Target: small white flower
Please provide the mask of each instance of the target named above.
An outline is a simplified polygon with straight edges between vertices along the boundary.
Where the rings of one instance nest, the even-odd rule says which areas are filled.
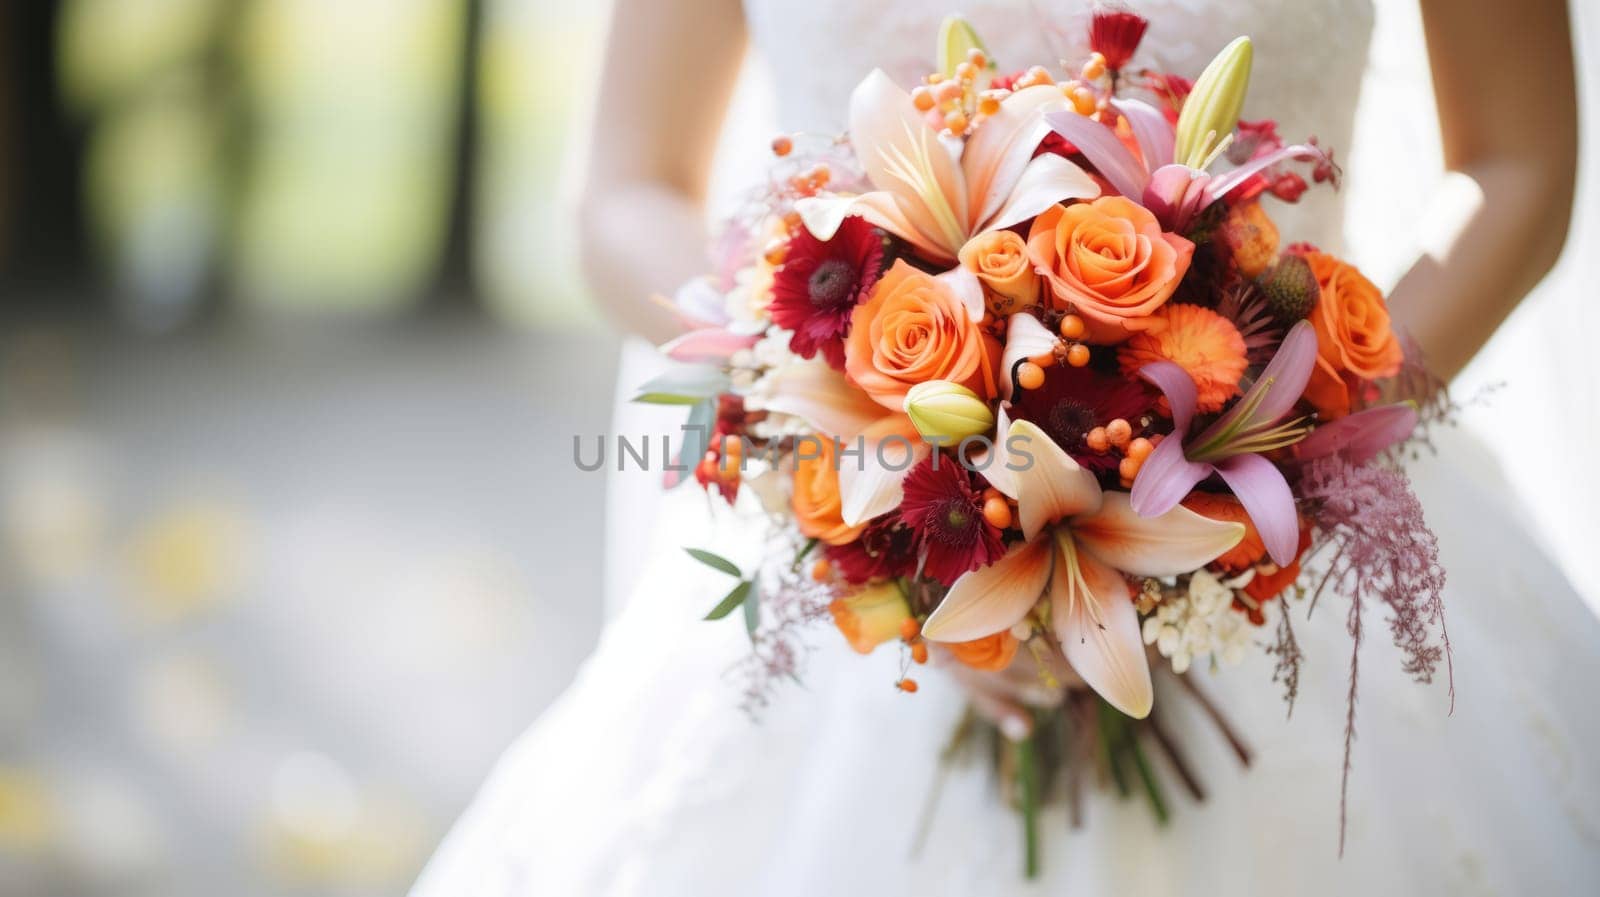
[[[1144,621],[1142,632],[1146,644],[1154,644],[1161,655],[1169,659],[1175,672],[1183,673],[1199,658],[1209,656],[1214,665],[1233,666],[1241,662],[1250,643],[1249,628],[1238,613],[1233,611],[1235,582],[1220,580],[1209,571],[1200,570],[1190,575],[1183,593],[1166,598]]]

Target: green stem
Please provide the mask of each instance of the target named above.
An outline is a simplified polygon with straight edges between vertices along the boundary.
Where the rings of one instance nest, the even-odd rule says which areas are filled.
[[[811,538],[797,553],[791,565],[791,572],[797,572],[802,562],[818,545],[820,540],[816,538]]]
[[[1038,853],[1038,775],[1034,737],[1031,735],[1016,744],[1018,787],[1024,826],[1025,876],[1030,880],[1036,878],[1039,870]]]
[[[1168,822],[1168,813],[1162,792],[1147,758],[1140,745],[1135,733],[1129,731],[1127,740],[1139,775],[1159,824],[1164,825]]]
[[[1121,733],[1123,726],[1120,713],[1102,700],[1097,700],[1099,732],[1107,766],[1119,794],[1124,799],[1132,793],[1120,760]]]

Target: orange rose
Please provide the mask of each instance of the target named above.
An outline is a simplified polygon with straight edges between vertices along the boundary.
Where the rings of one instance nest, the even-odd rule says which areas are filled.
[[[989,399],[996,394],[996,369],[1000,352],[999,344],[973,321],[959,298],[945,283],[901,261],[897,262],[878,282],[870,299],[854,310],[846,346],[846,372],[851,380],[882,405],[900,412],[906,392],[919,383],[940,379],[956,382]]]
[[[1195,244],[1176,234],[1164,233],[1152,213],[1123,196],[1106,196],[1087,202],[1049,208],[1035,219],[1027,239],[1028,255],[1046,282],[1056,307],[1074,310],[1089,326],[1087,341],[1106,344],[1122,342],[1132,332],[1152,327],[1150,316],[1168,300],[1188,268]]]
[[[978,277],[985,287],[986,302],[990,312],[1003,318],[1037,303],[1040,287],[1038,278],[1027,255],[1027,244],[1017,233],[1007,230],[985,231],[970,239],[960,250],[959,259],[962,265]]]
[[[1002,630],[989,636],[966,642],[950,643],[943,645],[956,660],[971,668],[986,671],[1000,671],[1009,667],[1017,653],[1019,642],[1008,630]]]
[[[911,615],[905,600],[895,583],[883,583],[868,587],[852,595],[836,599],[830,603],[829,610],[836,626],[855,651],[864,654],[869,653],[878,645],[900,636],[902,625]]]
[[[1319,342],[1317,363],[1306,391],[1306,399],[1326,418],[1340,418],[1350,412],[1352,391],[1359,383],[1396,375],[1403,360],[1403,351],[1394,334],[1382,292],[1353,266],[1325,253],[1309,252],[1304,256],[1319,283],[1320,295],[1310,315]]]
[[[1238,544],[1213,561],[1232,573],[1239,573],[1253,566],[1265,557],[1266,549],[1257,529],[1237,498],[1231,495],[1213,493],[1193,492],[1180,502],[1183,506],[1200,515],[1214,520],[1244,524],[1245,534]]]
[[[865,523],[850,528],[842,520],[842,504],[836,458],[837,444],[833,439],[822,436],[801,438],[797,446],[791,505],[801,533],[829,545],[842,545],[854,541],[865,528]]]

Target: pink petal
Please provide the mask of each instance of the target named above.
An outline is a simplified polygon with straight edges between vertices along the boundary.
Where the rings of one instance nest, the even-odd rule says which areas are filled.
[[[1284,338],[1277,352],[1251,390],[1263,388],[1270,382],[1270,388],[1254,414],[1254,420],[1264,423],[1276,422],[1287,414],[1301,398],[1314,368],[1317,356],[1317,339],[1312,323],[1302,320],[1293,326]]]
[[[1006,339],[1001,359],[1000,390],[1002,398],[1009,399],[1013,393],[1012,371],[1019,361],[1052,351],[1059,339],[1056,333],[1047,328],[1031,314],[1017,312],[1008,319]]]
[[[1071,516],[1097,510],[1101,501],[1101,490],[1093,474],[1084,469],[1033,422],[1019,420],[1012,422],[1007,439],[1008,448],[1014,447],[1024,454],[1012,474],[1018,495],[1020,522],[1025,538],[1032,539],[1048,525]]]
[[[1046,114],[1045,119],[1049,126],[1080,150],[1096,171],[1106,178],[1120,194],[1136,201],[1141,197],[1149,177],[1149,172],[1118,139],[1109,128],[1095,120],[1071,111],[1059,111]]]
[[[1226,432],[1240,432],[1273,425],[1290,411],[1303,395],[1317,358],[1317,341],[1314,329],[1310,322],[1302,320],[1292,327],[1281,343],[1276,353],[1261,374],[1241,398],[1193,440],[1193,445],[1206,445],[1217,435]],[[1248,413],[1249,420],[1240,421]]]
[[[1100,186],[1081,167],[1058,155],[1044,153],[1029,162],[1003,205],[989,219],[982,221],[981,230],[1003,229],[1031,219],[1057,203],[1073,199],[1091,199],[1100,195]]]
[[[1167,231],[1184,231],[1208,203],[1207,188],[1210,178],[1206,173],[1179,164],[1170,164],[1155,170],[1142,195],[1141,203],[1155,215]]]
[[[687,362],[724,362],[738,350],[753,347],[760,338],[760,334],[736,334],[720,328],[705,328],[687,332],[663,345],[661,351],[675,360]]]
[[[1226,458],[1216,464],[1216,471],[1239,500],[1255,525],[1272,560],[1280,566],[1288,566],[1298,555],[1299,529],[1294,497],[1283,475],[1276,466],[1260,455],[1247,453]]]
[[[1091,688],[1120,711],[1136,719],[1149,715],[1153,702],[1153,693],[1148,664],[1130,589],[1123,575],[1085,552],[1077,551],[1069,534],[1059,534],[1059,549],[1050,583],[1051,627],[1071,667]]]
[[[1245,525],[1212,520],[1179,505],[1157,517],[1142,517],[1133,511],[1126,492],[1107,492],[1098,511],[1073,518],[1070,525],[1080,549],[1117,569],[1137,576],[1170,576],[1194,571],[1235,546],[1245,535]]]
[[[764,410],[795,415],[823,434],[845,438],[861,433],[880,420],[889,412],[852,384],[843,373],[819,360],[787,365],[770,376],[772,394],[752,403]]]
[[[922,625],[922,635],[929,640],[941,642],[963,642],[985,637],[1013,626],[1024,618],[1044,592],[1050,577],[1053,549],[1051,539],[1038,539],[1017,546],[993,564],[965,574],[956,580],[942,601]]]
[[[845,438],[838,458],[841,501],[841,516],[846,525],[855,526],[897,507],[903,499],[903,483],[913,467],[932,452],[932,447],[924,442],[906,415],[900,414],[884,418],[870,426],[857,438]]]
[[[1127,118],[1135,139],[1139,145],[1145,167],[1152,172],[1172,163],[1175,143],[1175,130],[1162,113],[1149,104],[1137,99],[1120,99],[1112,102],[1112,106]]]
[[[1143,366],[1138,372],[1141,377],[1162,391],[1169,404],[1174,425],[1174,434],[1186,434],[1197,408],[1197,388],[1191,376],[1181,367],[1171,361],[1161,361]]]
[[[1208,190],[1212,202],[1222,198],[1242,184],[1252,175],[1266,168],[1291,159],[1309,161],[1326,159],[1326,155],[1321,149],[1307,145],[1297,144],[1285,147],[1250,161],[1213,179]]]
[[[1179,504],[1196,485],[1212,473],[1212,465],[1189,461],[1184,457],[1182,439],[1175,433],[1162,441],[1141,466],[1134,480],[1130,497],[1131,506],[1141,516],[1150,517],[1162,515]]]
[[[1415,429],[1418,420],[1416,407],[1408,402],[1370,408],[1321,425],[1295,447],[1295,456],[1302,461],[1342,453],[1352,466],[1363,464],[1410,436]]]
[[[1038,145],[1050,130],[1041,117],[1045,111],[1064,109],[1066,100],[1058,88],[1040,85],[1013,92],[1003,100],[997,113],[984,119],[968,139],[962,154],[961,163],[968,191],[967,201],[972,223],[982,222],[994,215],[1013,192]]]

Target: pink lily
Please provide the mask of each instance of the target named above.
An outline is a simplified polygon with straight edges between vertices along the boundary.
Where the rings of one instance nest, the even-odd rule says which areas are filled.
[[[1369,408],[1320,425],[1293,449],[1297,460],[1308,461],[1341,453],[1352,466],[1364,464],[1410,436],[1415,429],[1418,419],[1417,407],[1409,401],[1395,404]]]
[[[1296,560],[1298,544],[1298,522],[1293,495],[1281,471],[1260,453],[1294,444],[1308,432],[1300,419],[1282,422],[1302,396],[1316,360],[1317,338],[1310,323],[1302,320],[1291,329],[1259,378],[1234,405],[1198,434],[1187,433],[1196,411],[1197,393],[1193,379],[1180,367],[1168,361],[1144,366],[1139,374],[1166,394],[1175,428],[1148,457],[1134,480],[1131,496],[1132,507],[1141,515],[1158,516],[1177,506],[1196,484],[1213,474],[1220,476],[1239,500],[1257,528],[1272,560],[1283,567]]]
[[[1201,210],[1235,190],[1257,172],[1288,160],[1324,160],[1327,154],[1313,145],[1299,144],[1283,147],[1215,177],[1204,171],[1174,161],[1175,131],[1157,109],[1137,99],[1116,100],[1112,106],[1127,119],[1140,152],[1136,157],[1106,124],[1068,110],[1051,111],[1043,117],[1049,126],[1076,147],[1115,190],[1147,207],[1169,231],[1182,231]]]
[[[1007,475],[990,480],[1018,500],[1020,521],[1025,540],[993,564],[960,576],[921,629],[927,639],[944,642],[970,641],[1007,629],[1024,620],[1043,597],[1048,599],[1048,623],[1072,668],[1108,702],[1130,716],[1143,719],[1151,709],[1153,696],[1148,665],[1127,576],[1170,576],[1194,571],[1235,546],[1245,534],[1243,524],[1214,521],[1179,506],[1154,519],[1133,513],[1126,492],[1102,492],[1097,481],[1033,423],[1018,420],[1009,425],[1005,444],[1011,448]]]
[[[1013,92],[1002,101],[1000,110],[982,121],[963,144],[951,145],[914,107],[910,95],[879,69],[871,72],[851,96],[849,130],[851,142],[874,191],[855,195],[829,195],[803,199],[795,205],[808,229],[820,239],[830,239],[845,217],[856,214],[910,243],[931,262],[953,265],[962,246],[975,234],[1023,223],[1061,200],[1098,197],[1099,185],[1078,166],[1055,154],[1032,155],[1049,130],[1041,116],[1047,110],[1065,108],[1065,99],[1058,88],[1040,85]]]
[[[668,357],[681,362],[725,363],[736,351],[754,346],[763,334],[754,322],[735,322],[728,315],[725,295],[707,278],[695,278],[682,285],[670,300],[657,294],[651,300],[672,312],[686,331],[660,347]]]

